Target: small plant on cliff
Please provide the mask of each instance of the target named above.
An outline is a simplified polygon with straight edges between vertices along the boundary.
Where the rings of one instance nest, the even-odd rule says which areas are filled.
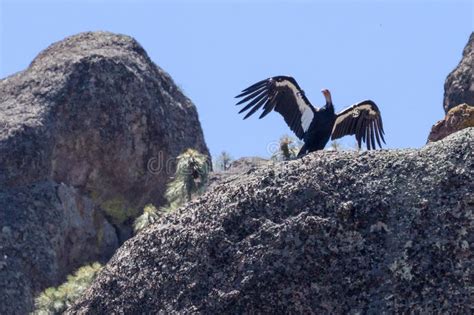
[[[144,207],[143,214],[136,218],[134,222],[134,232],[137,233],[151,224],[155,222],[159,219],[160,214],[159,212],[153,204],[149,204]]]
[[[287,161],[296,157],[298,153],[300,148],[300,144],[293,138],[287,135],[284,135],[284,136],[280,138],[279,145],[279,150],[272,155],[272,160],[282,161]]]
[[[189,149],[177,157],[177,166],[174,178],[168,185],[165,196],[168,201],[168,205],[162,207],[158,210],[154,205],[149,204],[144,207],[143,214],[136,218],[134,222],[134,232],[137,233],[151,224],[157,221],[162,214],[174,210],[186,202],[191,200],[194,195],[200,194],[205,191],[209,170],[207,156],[200,153],[193,149]]]
[[[96,277],[102,266],[98,262],[81,267],[73,275],[69,275],[66,282],[57,287],[50,287],[43,291],[35,300],[35,310],[33,314],[43,315],[44,314],[61,314],[76,301],[89,286]]]
[[[189,149],[177,157],[178,160],[176,172],[174,178],[168,185],[165,195],[169,203],[168,207],[164,208],[164,211],[168,210],[172,210],[178,207],[184,203],[191,200],[194,195],[204,192],[207,182],[209,170],[209,166],[207,156],[200,153],[193,149]]]
[[[362,150],[360,146],[359,148],[359,145],[356,140],[352,146],[352,150],[359,152]]]
[[[343,146],[342,145],[339,141],[335,140],[333,140],[330,144],[330,149],[328,150],[335,151],[341,151],[343,150]]]
[[[221,171],[225,171],[229,170],[230,167],[233,159],[230,154],[225,151],[223,151],[219,156],[215,162],[216,169]]]

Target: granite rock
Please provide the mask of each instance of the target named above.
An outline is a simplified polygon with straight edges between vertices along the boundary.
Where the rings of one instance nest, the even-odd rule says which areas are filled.
[[[190,147],[208,155],[195,106],[179,89],[168,74],[154,64],[140,45],[132,37],[104,32],[89,32],[72,36],[53,44],[38,55],[26,70],[0,80],[0,225],[2,240],[0,247],[0,314],[26,313],[31,310],[34,295],[46,287],[59,284],[66,275],[83,264],[96,260],[106,261],[118,246],[132,234],[132,222],[146,203],[163,204],[166,184],[175,167],[175,157]]]
[[[474,219],[473,142],[474,128],[468,128],[419,149],[325,152],[314,152],[294,161],[272,163],[226,178],[203,196],[165,217],[125,243],[110,260],[93,284],[67,313],[74,314],[120,313],[131,314],[187,314],[192,313],[215,314],[281,314],[285,313],[310,314],[450,313],[467,314],[472,310],[472,252]]]
[[[463,51],[462,59],[457,66],[448,76],[445,82],[444,89],[445,89],[443,105],[446,115],[450,109],[464,103],[468,104],[470,106],[474,106],[474,78],[473,74],[474,56],[474,31],[470,36],[470,37]]]

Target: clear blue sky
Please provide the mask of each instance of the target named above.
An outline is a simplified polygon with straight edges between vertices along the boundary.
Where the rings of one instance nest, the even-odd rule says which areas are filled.
[[[459,62],[463,48],[473,30],[473,1],[257,1],[114,1],[102,0],[76,1],[72,0],[56,1],[0,0],[0,53],[0,74],[1,78],[26,68],[38,53],[52,43],[72,34],[85,31],[104,30],[131,35],[141,43],[153,61],[169,73],[190,99],[196,104],[207,143],[214,157],[224,149],[235,157],[254,155],[268,156],[267,146],[282,136],[291,132],[278,114],[274,113],[259,121],[255,116],[243,122],[233,99],[239,91],[255,81],[274,75],[285,74],[294,76],[315,106],[323,104],[321,88],[330,88],[337,111],[357,101],[368,98],[373,99],[381,109],[384,121],[388,148],[421,147],[425,142],[431,125],[443,116],[442,104],[444,79]],[[355,140],[347,136],[342,143],[351,146]]]

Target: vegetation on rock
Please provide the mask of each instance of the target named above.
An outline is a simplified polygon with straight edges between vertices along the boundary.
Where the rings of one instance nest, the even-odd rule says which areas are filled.
[[[153,204],[149,204],[144,207],[143,214],[134,220],[134,232],[137,233],[158,220],[160,215],[174,210],[186,202],[191,200],[193,196],[202,194],[205,190],[207,185],[209,170],[208,160],[206,156],[193,149],[188,149],[177,157],[178,162],[175,175],[173,179],[168,185],[165,195],[168,201],[168,205],[163,207],[158,210]]]
[[[137,216],[137,209],[127,208],[125,200],[123,197],[115,197],[117,198],[110,199],[101,203],[100,206],[105,212],[108,216],[111,222],[115,224],[121,224],[131,218]]]
[[[292,136],[285,135],[280,138],[279,143],[279,150],[273,154],[271,158],[272,160],[281,161],[287,161],[296,158],[297,155],[300,149],[301,145],[300,141],[295,140]]]
[[[35,300],[35,310],[33,314],[41,315],[52,314],[61,314],[76,301],[89,286],[96,277],[102,266],[101,264],[96,262],[90,265],[87,265],[80,268],[72,275],[68,276],[66,282],[57,287],[50,287],[43,291]]]
[[[153,204],[149,204],[144,207],[143,214],[136,218],[134,222],[134,232],[137,233],[158,220],[160,216],[160,212],[157,209]]]
[[[163,210],[171,210],[175,209],[186,202],[191,200],[194,195],[202,194],[205,190],[209,172],[208,157],[193,149],[187,149],[185,152],[178,156],[178,161],[175,175],[172,181],[168,184],[165,196],[170,204]]]
[[[215,162],[216,170],[222,171],[226,171],[230,169],[233,159],[229,153],[225,151],[222,151],[222,152],[216,160]]]
[[[339,151],[343,149],[343,147],[339,141],[335,140],[330,143],[330,149],[333,151]]]

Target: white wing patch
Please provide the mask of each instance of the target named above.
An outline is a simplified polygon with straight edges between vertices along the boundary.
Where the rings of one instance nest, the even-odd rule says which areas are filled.
[[[312,110],[305,102],[300,91],[290,82],[286,80],[279,82],[275,82],[276,86],[281,87],[287,86],[293,93],[295,97],[297,102],[298,108],[301,114],[301,125],[304,132],[306,132],[311,124],[312,121],[314,117],[314,114]]]
[[[370,104],[366,104],[358,107],[360,113],[361,110],[366,110],[371,118],[373,118],[377,116],[377,113]]]
[[[313,122],[314,115],[313,111],[307,106],[302,115],[301,120],[302,127],[304,132],[306,132],[311,124],[312,120]]]
[[[355,104],[344,110],[339,113],[335,123],[332,130],[332,133],[334,133],[339,123],[346,119],[348,116],[352,116],[352,118],[358,118],[362,112],[363,111],[367,112],[368,117],[366,116],[369,119],[373,120],[377,119],[377,113],[370,104],[366,104],[357,106],[357,104]]]
[[[376,117],[377,113],[370,104],[365,104],[363,105],[353,105],[350,107],[338,113],[338,116],[343,118],[344,119],[347,115],[351,115],[355,118],[356,118],[360,115],[361,111],[367,111],[368,115],[372,117]]]

